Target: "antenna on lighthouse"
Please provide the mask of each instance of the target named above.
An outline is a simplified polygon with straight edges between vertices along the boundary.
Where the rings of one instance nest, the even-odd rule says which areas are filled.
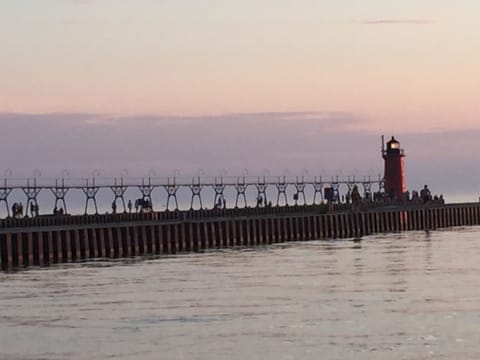
[[[382,154],[384,154],[385,150],[385,144],[384,135],[381,136],[382,142]]]

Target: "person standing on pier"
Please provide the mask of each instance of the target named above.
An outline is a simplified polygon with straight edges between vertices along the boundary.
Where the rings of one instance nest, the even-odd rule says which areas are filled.
[[[358,212],[361,202],[362,199],[357,186],[355,185],[353,188],[351,193],[352,209],[354,212]]]
[[[420,197],[422,198],[424,204],[426,204],[430,199],[431,201],[431,193],[427,185],[425,185],[423,189],[422,189],[420,193]]]

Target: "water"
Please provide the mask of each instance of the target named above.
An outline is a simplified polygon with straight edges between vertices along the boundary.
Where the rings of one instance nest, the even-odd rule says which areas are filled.
[[[0,273],[0,359],[321,359],[479,359],[480,353],[480,227],[430,233],[416,232],[365,237],[361,242],[345,241],[319,241],[269,246],[264,248],[222,251],[157,259],[90,263],[45,269],[36,269],[10,274]]]

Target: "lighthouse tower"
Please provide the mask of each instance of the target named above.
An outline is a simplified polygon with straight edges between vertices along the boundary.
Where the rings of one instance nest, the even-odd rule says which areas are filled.
[[[400,143],[392,136],[391,140],[387,142],[386,149],[382,135],[382,155],[385,162],[384,183],[385,192],[389,195],[397,199],[401,199],[403,194],[406,190],[404,168],[404,159],[405,155],[404,150],[400,148]]]

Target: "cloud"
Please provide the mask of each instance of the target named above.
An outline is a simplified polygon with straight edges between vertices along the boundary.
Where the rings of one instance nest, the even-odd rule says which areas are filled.
[[[161,116],[157,115],[123,116],[88,114],[0,114],[0,125],[4,133],[16,135],[7,137],[0,144],[0,163],[4,169],[11,168],[17,174],[30,174],[32,169],[40,168],[44,174],[54,174],[65,168],[78,175],[90,174],[92,169],[101,169],[103,174],[126,168],[133,174],[143,174],[151,168],[158,169],[157,174],[168,174],[177,167],[187,174],[201,168],[215,174],[219,168],[228,168],[230,173],[237,174],[247,167],[255,174],[268,166],[273,173],[281,173],[283,169],[316,168],[318,163],[337,163],[332,171],[339,167],[344,149],[328,156],[329,151],[336,148],[343,141],[352,144],[351,128],[363,120],[346,112],[274,112],[266,113],[233,114],[204,116]],[[340,140],[334,134],[342,134]]]
[[[0,144],[0,180],[7,169],[11,169],[14,177],[21,178],[32,175],[35,169],[40,169],[43,178],[57,176],[66,168],[72,177],[81,178],[88,176],[97,168],[103,176],[118,176],[123,169],[127,169],[130,177],[143,176],[151,170],[158,176],[171,176],[178,168],[183,176],[190,176],[203,168],[206,175],[219,175],[221,169],[226,169],[229,176],[237,176],[247,169],[252,176],[263,174],[266,168],[272,176],[281,175],[287,168],[292,175],[301,174],[305,168],[311,176],[321,175],[330,176],[340,173],[347,176],[353,174],[375,176],[383,171],[383,161],[380,154],[380,132],[361,130],[367,121],[356,114],[345,112],[274,112],[201,116],[163,116],[157,115],[125,116],[83,113],[71,114],[60,113],[44,114],[0,114],[0,126],[4,135]],[[399,134],[399,139],[406,152],[407,186],[417,189],[427,184],[438,193],[480,193],[480,168],[476,166],[479,129],[464,129],[455,131],[413,132]],[[384,128],[386,136],[397,135]]]
[[[269,112],[235,113],[190,116],[146,114],[134,115],[126,115],[81,113],[49,113],[33,114],[11,113],[0,113],[0,124],[13,122],[29,124],[33,123],[38,124],[42,123],[47,126],[62,126],[62,124],[103,128],[154,128],[180,128],[188,126],[228,128],[232,129],[253,126],[271,128],[297,125],[299,127],[322,128],[324,132],[339,130],[353,130],[366,123],[366,119],[360,117],[352,113],[339,111],[327,112],[303,111],[305,112]]]
[[[404,19],[387,18],[383,19],[378,19],[359,21],[357,22],[363,25],[424,25],[433,23],[434,22],[430,19],[414,18]]]
[[[135,116],[118,116],[104,117],[102,123],[106,125],[110,119],[112,123],[121,125],[136,124],[144,124],[160,126],[178,126],[193,125],[238,127],[247,126],[282,126],[286,124],[309,124],[312,126],[321,125],[326,131],[336,129],[341,129],[346,130],[353,127],[358,124],[366,121],[348,112],[311,112],[273,112],[251,113],[240,113],[188,116],[139,115]]]

